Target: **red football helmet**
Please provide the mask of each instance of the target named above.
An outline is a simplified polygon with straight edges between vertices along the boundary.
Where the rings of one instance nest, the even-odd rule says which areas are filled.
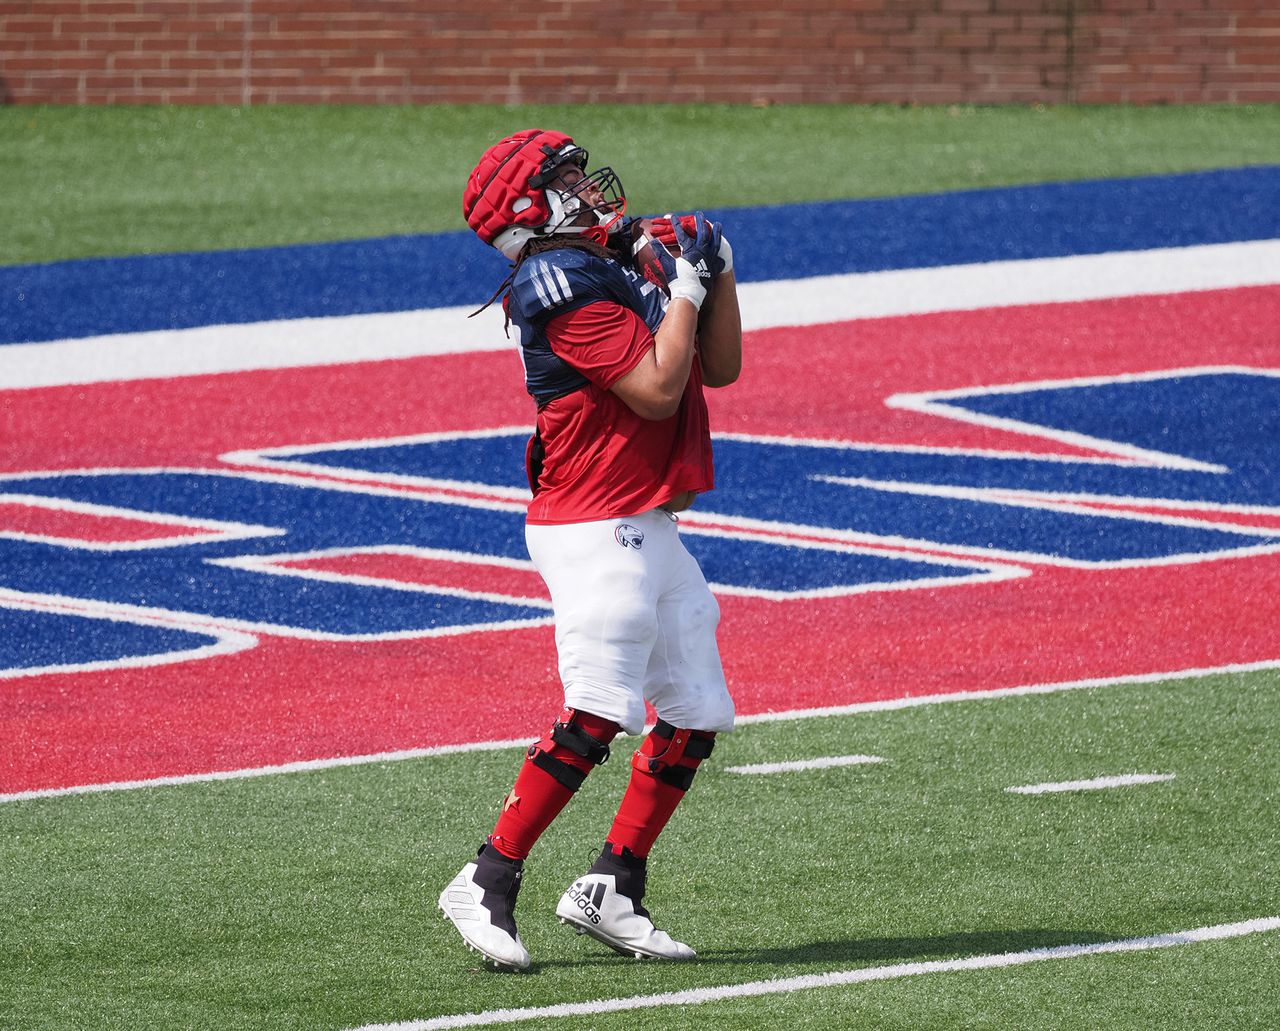
[[[610,231],[619,225],[627,204],[620,180],[610,167],[602,168],[566,185],[557,170],[568,164],[584,174],[589,153],[565,134],[533,128],[515,134],[488,148],[471,174],[463,198],[463,215],[481,240],[496,247],[514,262],[529,239],[557,233],[583,235],[604,244]]]

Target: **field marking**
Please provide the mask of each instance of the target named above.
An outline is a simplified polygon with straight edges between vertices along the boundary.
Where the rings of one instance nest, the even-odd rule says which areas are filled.
[[[1260,662],[1044,684],[904,697],[844,705],[761,713],[737,717],[735,722],[739,725],[886,711],[943,703],[999,699],[1055,693],[1072,690],[1195,679],[1215,675],[1280,669],[1280,658]],[[470,752],[526,747],[527,739],[500,741],[486,741],[302,761],[279,765],[117,782],[81,785],[0,794],[0,804],[42,798],[251,778]]]
[[[1280,239],[1241,242],[836,275],[738,284],[744,327],[747,331],[929,313],[1270,285],[1280,282]],[[0,348],[0,389],[16,389],[449,355],[515,349],[503,332],[500,305],[468,320],[472,305],[413,311],[294,319],[113,334],[45,342],[6,344]]]
[[[1176,774],[1129,774],[1131,775],[1102,776],[1093,779],[1043,783],[1039,784],[1005,788],[1006,792],[1028,795],[1034,795],[1048,793],[1100,790],[1168,781],[1175,779]]]
[[[1187,457],[1139,447],[1028,421],[973,411],[953,402],[961,402],[967,398],[1038,393],[1054,390],[1071,390],[1092,386],[1107,386],[1203,376],[1242,375],[1275,377],[1280,374],[1276,369],[1222,365],[1178,368],[1137,373],[1090,376],[895,394],[884,399],[887,407],[947,418],[982,427],[1030,434],[1078,448],[1111,454],[1120,459],[1158,468],[1215,473],[1229,473],[1228,467],[1198,461]]]
[[[363,755],[299,761],[278,765],[194,774],[167,776],[150,779],[81,785],[62,788],[43,789],[0,795],[0,803],[33,799],[190,784],[217,781],[249,779],[271,775],[319,771],[342,767],[391,762],[468,752],[528,747],[528,739],[522,738],[517,740],[493,741],[408,749]]]
[[[824,757],[806,760],[776,762],[727,767],[724,772],[737,774],[760,775],[867,764],[872,764],[886,762],[885,758],[869,755],[849,755]]]
[[[790,993],[931,974],[1007,968],[1039,962],[1070,959],[1095,955],[1147,951],[1280,930],[1280,917],[1267,917],[1204,927],[1183,931],[1090,944],[1071,945],[994,954],[982,954],[960,959],[904,963],[655,994],[443,1016],[427,1019],[365,1025],[353,1031],[446,1031],[457,1028],[494,1026],[538,1019],[597,1015],[605,1013],[673,1006],[699,1005],[724,1000]]]
[[[1280,658],[1255,662],[1143,674],[1132,674],[1010,687],[901,697],[843,705],[768,712],[737,717],[736,724],[740,725],[896,710],[941,703],[1001,699],[1055,693],[1066,691],[1194,679],[1216,675],[1280,669]]]

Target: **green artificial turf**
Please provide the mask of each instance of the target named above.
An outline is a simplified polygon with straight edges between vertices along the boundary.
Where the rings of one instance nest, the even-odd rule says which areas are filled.
[[[556,900],[602,840],[627,773],[625,738],[540,843],[529,864],[517,916],[535,965],[523,976],[485,970],[435,910],[435,897],[487,832],[521,758],[517,749],[245,780],[37,800],[1,805],[0,1028],[337,1029],[474,1011],[624,997],[834,971],[1111,940],[1280,915],[1275,807],[1280,791],[1280,674],[1265,672],[749,725],[723,740],[653,855],[648,901],[656,918],[701,953],[689,964],[638,963],[572,934],[552,917]],[[1077,958],[994,971],[965,971],[763,997],[516,1025],[531,1028],[1001,1028],[1274,1027],[1280,992],[1274,976],[1280,933],[1153,952]],[[1137,772],[1174,773],[1173,781],[1104,791],[1024,796],[1005,792],[1011,786]],[[883,756],[882,764],[760,776],[729,773],[730,765],[855,753]]]
[[[536,125],[566,130],[591,149],[593,163],[613,165],[621,174],[634,210],[647,212],[929,192],[1021,183],[1163,173],[1280,162],[1280,106],[1094,107],[657,106],[393,107],[0,107],[0,265],[106,255],[245,247],[464,229],[459,207],[465,178],[486,146],[512,131]]]

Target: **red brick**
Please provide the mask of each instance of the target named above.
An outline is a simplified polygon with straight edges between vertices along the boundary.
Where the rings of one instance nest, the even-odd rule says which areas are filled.
[[[1236,48],[1233,61],[1237,65],[1245,65],[1270,66],[1276,69],[1280,69],[1280,56],[1274,48],[1269,47],[1264,49]]]
[[[161,55],[129,52],[110,55],[105,62],[99,62],[101,66],[109,67],[112,71],[129,72],[160,68],[162,63]]]
[[[126,16],[116,16],[103,23],[104,27],[101,31],[110,31],[128,34],[170,34],[164,19]]]
[[[122,89],[130,89],[137,83],[134,74],[102,73],[86,73],[83,77],[84,86],[89,89],[117,90]]]
[[[149,74],[144,72],[138,76],[139,85],[144,89],[169,89],[185,87],[188,83],[188,79],[182,75],[167,74],[159,73]]]
[[[987,31],[1001,34],[1011,32],[1018,27],[1018,18],[1012,13],[972,15],[967,19],[965,27],[971,31]]]
[[[39,35],[50,34],[52,30],[49,20],[44,18],[16,17],[5,18],[4,25],[5,33],[9,36],[15,36],[25,34]]]
[[[200,71],[193,74],[190,78],[191,89],[203,91],[214,90],[228,91],[241,88],[244,82],[244,71],[228,71],[219,72],[208,72]]]
[[[860,22],[860,27],[866,31],[892,33],[901,33],[909,31],[911,27],[911,17],[904,13],[876,13],[863,16]]]
[[[168,67],[175,69],[181,69],[190,71],[203,70],[215,70],[220,66],[221,62],[219,58],[210,55],[190,54],[183,53],[168,55]]]
[[[214,53],[232,51],[237,52],[244,51],[246,40],[240,33],[203,33],[193,35],[187,38],[185,46],[178,48],[201,53]],[[158,40],[147,40],[143,48],[151,49],[163,46],[165,41],[163,37]],[[258,37],[251,37],[255,45]]]
[[[1242,33],[1257,33],[1269,35],[1280,32],[1280,13],[1274,12],[1258,12],[1260,13],[1241,14],[1235,18],[1235,28]]]
[[[2,63],[5,73],[11,78],[16,77],[16,73],[23,72],[36,72],[49,71],[53,66],[45,55],[16,57],[5,56]],[[62,70],[67,70],[63,62],[70,58],[59,58],[56,67]]]
[[[217,32],[221,27],[219,21],[214,18],[186,18],[166,21],[166,32],[178,36],[199,33]]]
[[[1023,31],[1031,30],[1062,30],[1066,21],[1065,17],[1051,14],[1028,14],[1020,16],[1018,24]]]
[[[203,0],[136,0],[131,6],[141,15],[150,15],[171,18],[187,15],[191,13],[193,6],[203,6]]]
[[[986,49],[991,46],[992,37],[990,33],[952,33],[942,35],[941,42],[944,49],[976,50]]]

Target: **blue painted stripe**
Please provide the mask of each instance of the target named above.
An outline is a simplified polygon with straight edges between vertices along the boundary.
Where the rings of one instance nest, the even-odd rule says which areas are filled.
[[[759,281],[844,273],[1280,238],[1280,165],[1169,176],[1051,184],[874,200],[823,202],[719,211],[732,241],[741,281]],[[0,268],[0,343],[305,317],[319,317],[482,303],[505,275],[506,261],[464,232],[261,249],[88,260]]]

